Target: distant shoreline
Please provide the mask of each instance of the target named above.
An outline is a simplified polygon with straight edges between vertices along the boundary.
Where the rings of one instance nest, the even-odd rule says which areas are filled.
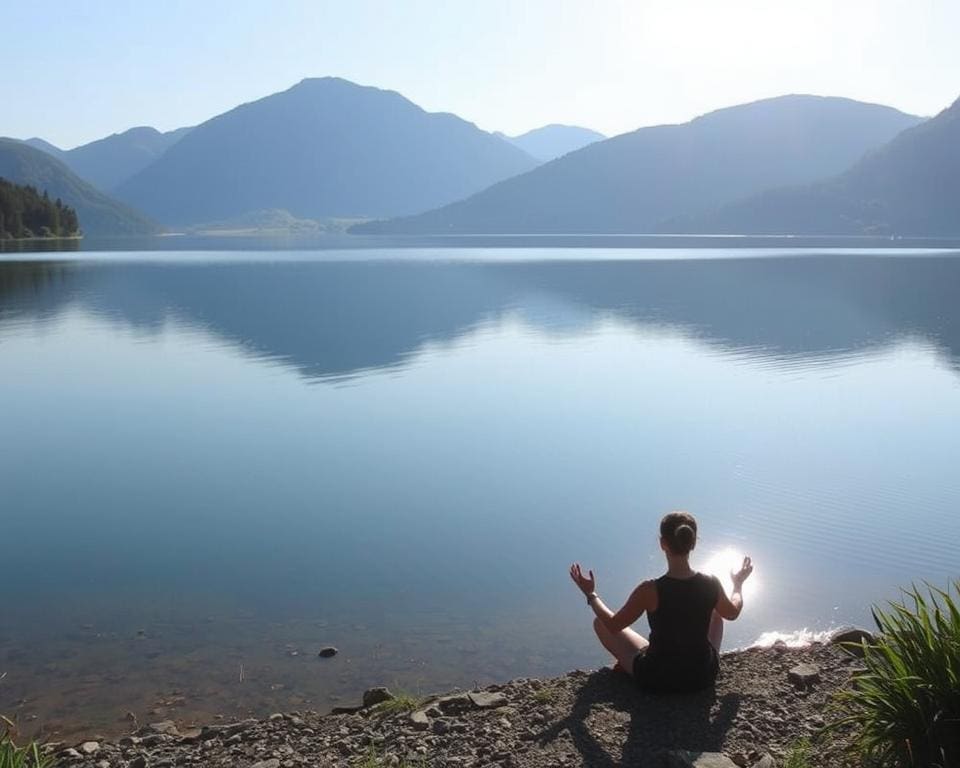
[[[85,238],[82,233],[77,235],[63,236],[34,236],[22,238],[0,238],[0,242],[15,242],[20,243],[37,241],[42,242],[71,241],[77,241]]]
[[[960,250],[960,238],[833,236],[769,236],[605,234],[397,235],[354,235],[338,233],[232,233],[226,234],[165,233],[141,236],[84,236],[73,238],[15,240],[0,240],[0,253],[13,251],[29,253],[33,244],[37,252],[54,251],[57,243],[64,243],[70,251],[84,253],[129,251],[135,253],[173,253],[179,251],[204,251],[212,253],[224,251],[276,252],[377,251],[448,250],[475,251],[479,249],[565,252],[564,258],[575,258],[577,249],[610,252],[633,250],[655,257],[660,250],[668,258],[686,249],[695,259],[701,251],[705,256],[718,251],[745,256],[784,255],[801,251],[828,254],[832,251],[868,255],[872,252],[892,254],[915,252],[935,254]]]

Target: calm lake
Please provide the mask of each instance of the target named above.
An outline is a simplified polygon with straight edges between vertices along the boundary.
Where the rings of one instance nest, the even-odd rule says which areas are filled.
[[[960,564],[960,256],[955,252],[853,251],[479,249],[465,250],[74,254],[31,261],[9,253],[0,264],[0,585],[0,713],[17,718],[26,731],[112,733],[129,729],[128,710],[144,722],[327,707],[356,701],[365,687],[380,684],[423,692],[607,664],[591,632],[591,614],[566,574],[573,559],[595,569],[603,598],[618,606],[638,580],[663,571],[655,526],[669,509],[688,508],[701,520],[696,565],[723,573],[744,552],[756,562],[741,620],[726,627],[728,647],[870,621],[870,605],[898,596],[898,587],[925,580],[944,587]],[[341,650],[333,660],[316,657],[326,644]]]

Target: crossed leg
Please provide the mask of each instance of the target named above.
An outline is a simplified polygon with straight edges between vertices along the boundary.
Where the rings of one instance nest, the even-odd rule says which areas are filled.
[[[633,675],[633,664],[637,654],[645,650],[649,644],[643,636],[628,627],[614,634],[603,624],[599,618],[595,618],[593,624],[594,630],[603,646],[613,655],[617,663],[614,669]],[[711,644],[719,653],[722,642],[724,627],[724,621],[715,610],[712,615],[708,633],[708,638]]]
[[[602,645],[613,655],[617,662],[615,669],[633,675],[633,664],[637,654],[645,650],[649,644],[643,636],[628,627],[614,634],[603,624],[599,618],[595,618],[593,623],[594,629]]]

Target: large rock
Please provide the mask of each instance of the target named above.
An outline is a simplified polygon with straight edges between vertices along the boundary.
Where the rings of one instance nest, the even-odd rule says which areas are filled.
[[[99,743],[95,741],[86,741],[79,745],[78,749],[81,754],[88,755],[92,755],[99,751],[100,747]]]
[[[487,692],[479,691],[467,693],[467,695],[474,707],[478,709],[489,709],[501,707],[507,705],[508,701],[504,694],[497,692]]]
[[[711,752],[692,752],[684,750],[677,750],[667,753],[667,768],[737,768],[736,764],[726,754]]]
[[[835,631],[830,636],[829,640],[831,644],[839,645],[844,650],[854,655],[862,657],[865,656],[862,644],[876,644],[876,637],[870,632],[863,629],[852,627],[847,627]]]
[[[428,716],[424,710],[417,710],[410,713],[409,720],[414,729],[420,731],[424,731],[429,729],[431,724]]]
[[[469,695],[464,693],[459,693],[441,697],[437,700],[436,704],[443,714],[450,715],[462,714],[473,709],[474,704]]]
[[[790,682],[797,686],[806,688],[820,681],[820,670],[818,666],[808,663],[802,663],[795,666],[788,671],[788,678]]]
[[[393,699],[396,697],[385,687],[375,687],[365,691],[362,698],[362,703],[364,708],[368,708]]]

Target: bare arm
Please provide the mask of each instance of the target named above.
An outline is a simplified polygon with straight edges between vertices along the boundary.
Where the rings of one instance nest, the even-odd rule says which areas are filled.
[[[752,572],[753,568],[752,563],[749,557],[745,557],[741,569],[735,573],[730,573],[734,587],[729,599],[726,594],[721,583],[715,609],[722,618],[731,621],[737,619],[743,609],[742,585]]]
[[[588,571],[588,575],[584,576],[578,563],[571,566],[571,577],[587,598],[590,606],[599,620],[612,632],[618,632],[632,624],[640,618],[645,611],[654,610],[656,606],[656,590],[653,581],[643,582],[634,590],[622,608],[615,613],[602,601],[595,591],[596,583],[592,570]]]

